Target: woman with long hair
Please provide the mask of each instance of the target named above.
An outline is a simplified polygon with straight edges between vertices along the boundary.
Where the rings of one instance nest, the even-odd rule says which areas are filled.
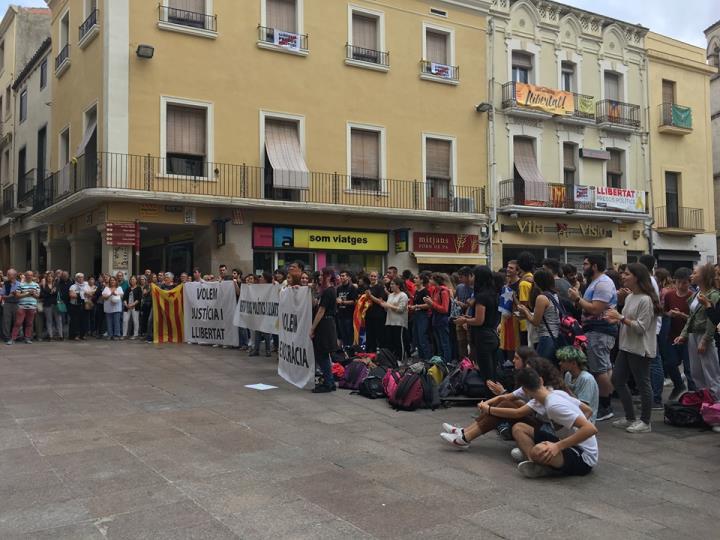
[[[699,288],[698,293],[694,294],[689,301],[690,305],[690,316],[680,336],[674,340],[676,344],[688,343],[688,353],[691,373],[693,381],[698,389],[707,388],[712,392],[716,399],[720,399],[720,367],[718,361],[718,353],[714,343],[714,338],[716,327],[709,313],[717,308],[720,297],[720,292],[715,287],[715,268],[710,264],[696,267],[691,277],[691,282]]]
[[[431,283],[433,287],[432,295],[424,297],[424,302],[429,308],[431,315],[431,325],[436,345],[438,349],[438,353],[445,362],[450,362],[452,353],[451,349],[449,327],[449,320],[451,293],[448,287],[448,282],[444,274],[434,272],[431,276]]]
[[[556,292],[554,276],[548,271],[543,268],[534,273],[533,278],[535,287],[539,292],[535,300],[533,312],[523,304],[518,305],[521,316],[537,328],[539,339],[536,349],[539,355],[551,361],[555,361],[556,341],[559,336],[561,317],[559,299]]]
[[[120,339],[122,330],[122,315],[123,311],[122,301],[125,294],[119,285],[116,277],[111,276],[108,280],[105,288],[102,293],[104,301],[103,306],[106,317],[107,331],[110,340]]]
[[[408,297],[404,290],[405,288],[404,280],[399,277],[394,277],[390,283],[390,293],[387,300],[380,305],[386,310],[386,342],[400,363],[403,363],[405,359],[405,335],[408,325]]]
[[[140,305],[142,298],[142,290],[139,285],[137,277],[132,275],[129,280],[129,285],[124,294],[123,307],[124,305],[123,318],[123,337],[129,337],[136,340],[139,335],[139,327]],[[131,320],[133,332],[131,337],[128,332]]]
[[[428,295],[427,288],[430,281],[430,274],[427,272],[422,272],[414,278],[416,290],[413,303],[410,307],[412,314],[412,337],[413,347],[417,352],[420,359],[427,360],[431,358],[432,354],[431,346],[428,333],[429,327],[429,307],[424,303],[423,298]]]
[[[366,352],[374,354],[385,341],[385,333],[386,313],[381,304],[386,301],[388,297],[387,291],[383,283],[380,279],[377,271],[372,271],[369,275],[370,286],[365,293],[367,298],[371,303],[365,314],[366,344]]]
[[[500,319],[500,314],[498,310],[499,294],[494,276],[489,267],[480,265],[474,268],[474,301],[469,309],[469,315],[463,316],[456,319],[456,324],[466,324],[470,331],[470,337],[473,344],[474,362],[484,381],[491,381],[495,378],[497,353],[499,346],[499,340],[497,329]]]
[[[43,306],[43,311],[45,319],[45,326],[49,340],[63,340],[63,331],[62,314],[56,309],[58,292],[56,285],[56,279],[54,273],[48,272],[46,275],[44,284],[41,288],[41,299]]]
[[[325,267],[321,272],[318,291],[319,295],[319,303],[312,323],[310,335],[313,340],[315,359],[322,372],[324,381],[313,389],[313,393],[324,393],[336,390],[332,370],[331,354],[338,349],[335,317],[337,307],[336,278],[333,268]]]
[[[642,263],[631,263],[622,274],[623,287],[631,291],[625,299],[622,315],[615,309],[609,309],[604,318],[612,324],[620,324],[618,343],[618,351],[612,375],[612,382],[621,400],[626,417],[613,422],[614,427],[624,429],[630,433],[645,433],[651,431],[652,390],[650,378],[650,367],[657,354],[656,317],[662,313],[658,296],[655,292],[648,269]],[[641,416],[637,421],[631,394],[627,384],[631,373],[641,394]]]

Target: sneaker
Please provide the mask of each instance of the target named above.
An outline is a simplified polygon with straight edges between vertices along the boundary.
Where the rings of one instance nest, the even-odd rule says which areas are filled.
[[[524,454],[520,449],[516,447],[511,450],[510,454],[512,459],[518,464],[523,462],[527,460],[526,456]]]
[[[662,402],[653,402],[652,409],[653,410],[664,410],[664,408]]]
[[[651,432],[651,426],[640,420],[638,420],[626,428],[627,433],[646,433]]]
[[[31,344],[33,343],[32,339],[27,338],[23,341],[27,344]]]
[[[440,433],[440,435],[443,440],[450,445],[458,449],[462,449],[465,450],[470,448],[470,444],[463,439],[461,434]]]
[[[448,423],[442,423],[442,428],[445,433],[453,434],[454,435],[458,434],[462,434],[462,428],[452,425]]]
[[[612,426],[616,428],[623,429],[625,429],[636,422],[635,420],[629,420],[626,418],[621,418],[623,419],[619,419],[612,422]]]
[[[712,429],[712,431],[716,433],[720,433],[720,426],[713,426]]]
[[[687,391],[687,387],[683,384],[680,388],[677,387],[673,389],[668,398],[668,401],[672,402],[673,401],[677,401],[681,395]]]
[[[513,439],[512,433],[512,429],[511,425],[507,423],[502,423],[497,429],[498,433],[502,440],[507,441],[512,441]]]
[[[665,378],[664,381],[663,385],[664,387],[668,387],[673,385],[672,380],[668,378]]]
[[[531,461],[522,461],[518,466],[518,471],[522,474],[527,478],[537,478],[547,476],[551,474],[551,468],[540,464],[535,463]]]
[[[606,408],[600,408],[598,411],[596,421],[600,421],[607,420],[614,417],[613,409],[610,407]]]
[[[6,340],[6,345],[13,345],[13,341],[12,340],[8,340],[7,342]]]

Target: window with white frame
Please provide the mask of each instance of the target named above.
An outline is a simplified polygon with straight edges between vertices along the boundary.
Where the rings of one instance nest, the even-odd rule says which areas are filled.
[[[206,0],[167,0],[166,15],[167,22],[189,27],[202,29],[215,30],[208,26],[209,21],[206,12]]]
[[[381,191],[381,178],[382,140],[381,131],[371,129],[352,127],[350,131],[351,177],[351,189],[365,191]]]
[[[610,159],[607,161],[606,165],[607,187],[619,188],[623,188],[624,166],[624,151],[619,149],[609,148]]]
[[[574,63],[567,61],[563,61],[561,64],[561,90],[569,92],[576,92],[576,67]]]
[[[208,111],[206,107],[190,105],[180,103],[168,102],[165,108],[166,125],[165,130],[165,173],[174,175],[200,177],[206,176],[206,166],[208,155]]]
[[[349,59],[383,65],[387,65],[387,55],[383,51],[383,47],[381,15],[370,12],[357,10],[352,8],[350,20],[349,44],[348,57]]]
[[[264,19],[261,25],[260,40],[277,45],[286,49],[297,50],[304,50],[307,46],[300,37],[302,24],[300,19],[302,0],[262,0]]]
[[[27,113],[28,97],[27,89],[25,89],[20,93],[19,106],[19,122],[21,123],[25,121],[27,117]]]
[[[60,36],[59,49],[62,50],[69,42],[70,14],[68,10],[61,19],[59,28],[60,32]]]
[[[453,140],[437,138],[425,137],[425,171],[427,206],[427,210],[449,211],[452,197],[453,171]]]
[[[604,71],[604,87],[605,99],[615,101],[620,101],[622,98],[622,75],[619,73],[608,71]]]
[[[576,183],[576,176],[578,147],[572,143],[563,143],[563,177],[565,186],[574,186]]]
[[[533,55],[523,51],[512,51],[512,81],[522,83],[530,83],[532,77],[533,63]]]
[[[277,200],[300,201],[302,193],[309,188],[309,170],[306,163],[301,138],[301,118],[264,116],[264,146],[265,154],[264,173],[265,198]]]
[[[423,56],[423,72],[440,78],[452,80],[457,80],[458,76],[457,69],[454,65],[455,60],[454,55],[454,44],[453,33],[449,30],[431,26],[425,26],[423,40],[424,45]]]

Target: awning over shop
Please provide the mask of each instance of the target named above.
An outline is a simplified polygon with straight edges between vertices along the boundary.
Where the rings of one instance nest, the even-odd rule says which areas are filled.
[[[482,255],[451,255],[453,256],[443,255],[422,254],[414,253],[417,264],[434,265],[442,264],[447,265],[458,265],[458,266],[482,264],[486,262],[486,256]]]
[[[534,147],[531,139],[516,137],[514,140],[514,166],[518,173],[524,181],[525,191],[524,198],[529,201],[538,201],[547,202],[549,199],[549,188],[547,183],[537,165],[537,160]]]
[[[686,250],[672,250],[656,249],[654,251],[654,255],[658,260],[673,261],[700,261],[700,254],[698,251]]]
[[[297,124],[289,122],[275,121],[267,121],[265,132],[265,145],[268,158],[273,169],[273,187],[287,189],[309,189],[309,170],[305,162],[300,144]]]

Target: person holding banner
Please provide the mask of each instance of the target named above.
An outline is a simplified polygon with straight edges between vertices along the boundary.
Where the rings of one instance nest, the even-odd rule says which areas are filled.
[[[335,320],[337,305],[336,281],[334,272],[332,268],[324,268],[321,274],[319,290],[320,295],[317,309],[311,326],[310,335],[313,340],[313,345],[315,358],[322,372],[324,380],[322,384],[318,385],[313,389],[313,393],[326,393],[336,390],[332,370],[331,354],[337,350],[337,337]]]

